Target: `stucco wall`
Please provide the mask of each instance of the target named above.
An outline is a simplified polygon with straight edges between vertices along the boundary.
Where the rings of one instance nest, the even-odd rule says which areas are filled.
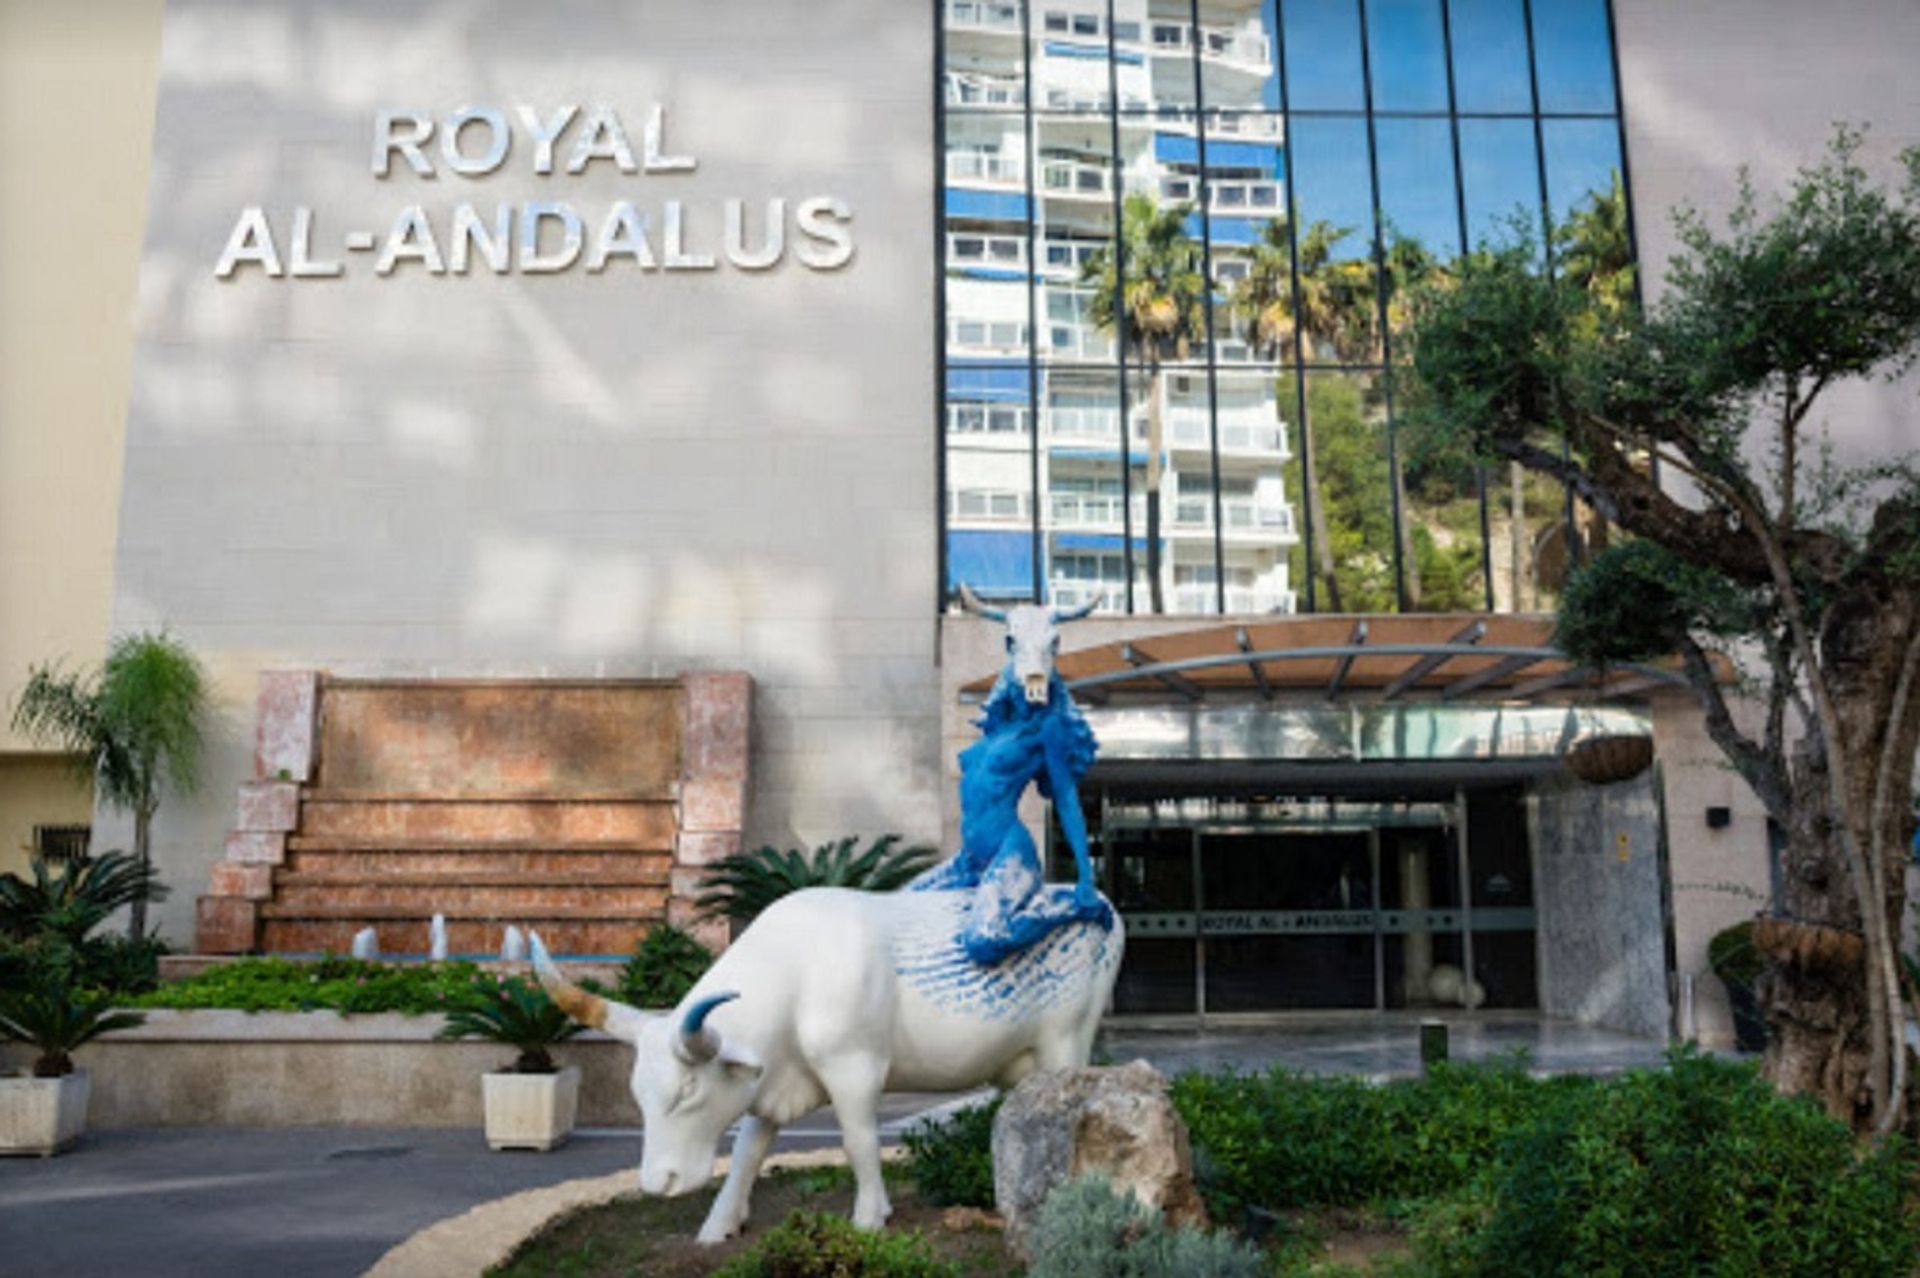
[[[0,755],[0,874],[25,871],[30,859],[34,826],[43,825],[85,825],[91,820],[91,789],[76,776],[72,762],[67,757],[45,754]],[[107,850],[107,845],[95,844],[96,850]]]
[[[203,801],[162,808],[156,852],[176,883],[204,880],[246,765],[254,672],[266,666],[320,667],[339,674],[666,675],[688,668],[744,668],[756,681],[750,841],[817,841],[846,832],[935,833],[934,458],[931,275],[931,26],[924,8],[867,2],[550,5],[181,0],[167,8],[113,614],[118,627],[167,623],[209,659],[222,702]],[[663,255],[664,200],[684,201],[692,250],[718,252],[723,199],[837,197],[852,207],[853,260],[837,272],[804,269],[791,231],[786,260],[769,271],[638,271],[617,260],[602,273],[429,275],[414,262],[381,279],[340,237],[361,228],[383,237],[404,205],[420,203],[444,243],[452,206],[567,200],[594,233],[611,202],[626,198],[651,217],[655,255]],[[615,107],[638,148],[653,103],[667,107],[663,152],[694,156],[694,172],[627,175],[600,161],[579,175],[534,173],[532,141],[522,134],[499,171],[480,177],[369,171],[377,111],[451,111],[463,105]],[[343,279],[268,279],[254,266],[217,280],[214,268],[242,207],[264,205],[285,255],[293,206],[312,207],[315,250],[347,264]],[[159,915],[183,939],[187,890]]]
[[[0,0],[0,753],[39,748],[12,730],[10,709],[31,664],[62,660],[85,665],[102,657],[107,632],[123,427],[132,350],[132,317],[145,212],[162,0],[91,0],[84,4]],[[10,824],[0,831],[0,862],[15,853]],[[17,819],[33,823],[67,818],[29,813]]]
[[[1638,247],[1650,281],[1657,285],[1678,245],[1670,211],[1689,204],[1718,222],[1737,198],[1739,170],[1745,164],[1762,195],[1783,191],[1799,168],[1820,159],[1839,122],[1871,126],[1861,159],[1888,184],[1900,176],[1896,160],[1900,150],[1920,143],[1920,79],[1911,72],[1920,41],[1920,7],[1907,0],[1830,0],[1817,4],[1739,0],[1613,0]],[[1916,446],[1920,371],[1895,382],[1843,386],[1828,394],[1822,415],[1843,458],[1881,460]]]

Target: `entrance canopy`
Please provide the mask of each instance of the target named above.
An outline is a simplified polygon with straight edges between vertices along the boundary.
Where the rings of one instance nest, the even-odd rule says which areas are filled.
[[[1528,701],[1577,688],[1584,698],[1601,700],[1628,696],[1683,681],[1675,662],[1613,666],[1602,672],[1570,662],[1550,644],[1554,623],[1550,617],[1470,614],[1276,617],[1270,620],[1206,625],[1061,653],[1056,666],[1079,700],[1099,705],[1116,693],[1144,693],[1196,703],[1215,698],[1275,697],[1278,693],[1315,694],[1329,700],[1353,693],[1369,693],[1368,699]],[[991,676],[963,688],[963,694],[984,695],[993,685]]]

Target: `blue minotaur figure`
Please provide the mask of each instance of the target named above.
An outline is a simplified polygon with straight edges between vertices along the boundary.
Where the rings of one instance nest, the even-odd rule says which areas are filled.
[[[1093,733],[1053,666],[1059,643],[1058,624],[1086,616],[1093,604],[1062,613],[1039,605],[1016,605],[1003,610],[984,606],[964,584],[959,593],[966,610],[1006,625],[1007,659],[978,721],[983,737],[960,754],[961,846],[957,854],[915,880],[912,890],[973,889],[975,896],[962,940],[966,954],[976,963],[991,964],[1032,945],[1068,923],[1086,921],[1110,928],[1113,911],[1095,887],[1077,783],[1093,762],[1097,747]],[[1018,815],[1019,801],[1030,781],[1053,802],[1078,870],[1074,885],[1047,885],[1038,849]]]

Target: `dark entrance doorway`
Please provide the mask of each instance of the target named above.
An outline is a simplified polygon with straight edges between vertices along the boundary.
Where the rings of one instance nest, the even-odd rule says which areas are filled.
[[[1447,801],[1316,797],[1250,801],[1216,795],[1158,799],[1102,791],[1089,808],[1097,875],[1128,927],[1127,956],[1115,991],[1116,1014],[1200,1016],[1339,1009],[1531,1008],[1537,1005],[1530,861],[1522,789],[1506,787]],[[1071,863],[1056,840],[1056,875],[1071,876]]]

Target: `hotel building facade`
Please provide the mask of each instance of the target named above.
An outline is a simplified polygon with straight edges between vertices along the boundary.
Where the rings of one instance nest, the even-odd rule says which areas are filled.
[[[1704,971],[1707,937],[1763,907],[1774,885],[1766,817],[1709,744],[1690,696],[1661,670],[1570,670],[1548,642],[1559,586],[1609,532],[1563,490],[1519,473],[1427,467],[1402,445],[1391,384],[1397,287],[1489,238],[1615,233],[1657,297],[1681,205],[1724,211],[1745,163],[1764,192],[1819,155],[1837,120],[1868,123],[1872,165],[1920,139],[1920,101],[1903,67],[1920,45],[1920,16],[1891,0],[1823,6],[1606,0],[939,0],[935,3],[462,5],[127,0],[68,7],[5,0],[0,29],[0,695],[11,701],[33,663],[97,661],[112,633],[166,626],[204,657],[217,693],[201,789],[162,806],[155,854],[175,893],[156,915],[176,949],[326,949],[371,922],[393,950],[418,950],[433,911],[474,951],[511,919],[605,953],[685,908],[703,865],[732,848],[894,832],[952,845],[956,754],[1000,655],[997,629],[954,608],[953,589],[1096,608],[1067,631],[1062,663],[1104,744],[1085,789],[1103,883],[1131,927],[1116,1014],[1180,1019],[1460,1004],[1724,1040],[1725,998]],[[41,748],[0,735],[0,858],[129,838]],[[1915,436],[1912,379],[1836,397],[1829,428],[1843,457],[1902,452]],[[1565,753],[1599,735],[1651,738],[1654,766],[1612,786],[1571,779]],[[1168,315],[1133,310],[1128,284],[1150,273],[1186,299]]]

